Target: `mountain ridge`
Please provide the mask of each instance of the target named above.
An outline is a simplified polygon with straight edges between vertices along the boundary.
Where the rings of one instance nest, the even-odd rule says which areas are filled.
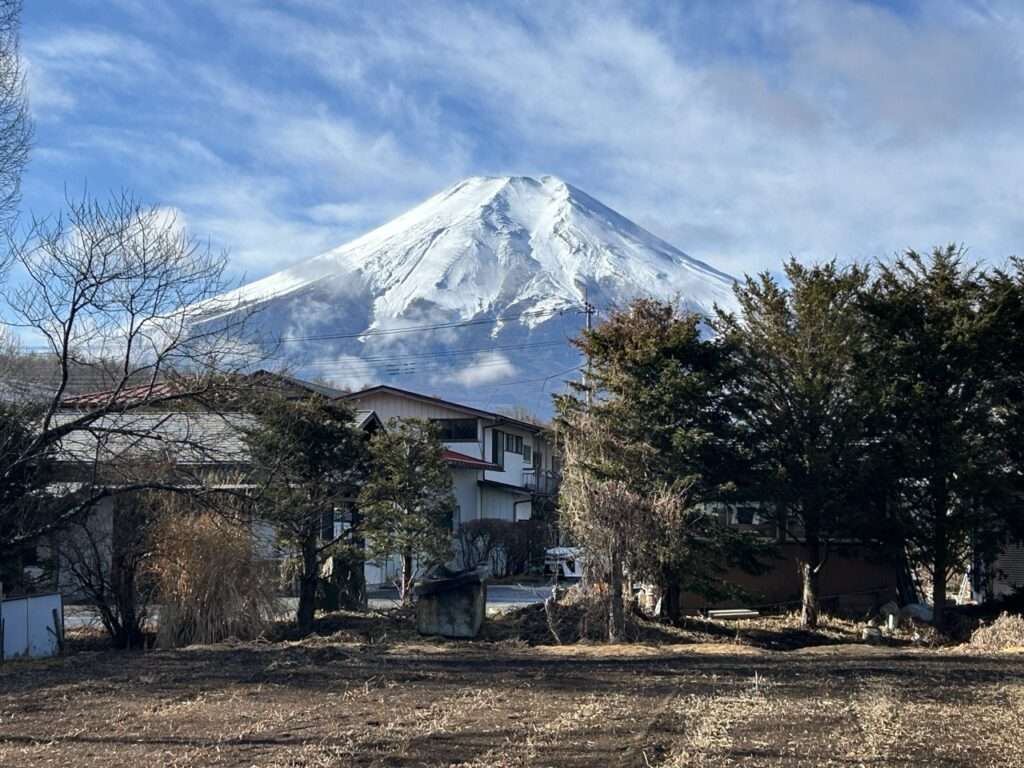
[[[282,344],[281,360],[303,375],[317,375],[349,388],[382,382],[427,391],[443,386],[470,403],[496,399],[480,388],[509,387],[512,380],[528,374],[547,375],[578,362],[578,354],[566,342],[560,353],[553,344],[577,333],[580,325],[568,326],[565,314],[583,306],[585,297],[599,307],[622,306],[635,297],[648,295],[681,302],[689,309],[709,313],[714,303],[732,306],[732,278],[664,241],[584,192],[554,176],[477,176],[463,179],[388,222],[340,246],[238,289],[223,298],[257,313],[247,338],[265,343],[268,338],[303,340]],[[520,354],[497,351],[459,362],[452,352],[450,368],[422,364],[382,365],[387,362],[445,358],[450,349],[482,347],[488,343],[505,347],[523,346]],[[523,405],[511,391],[500,394],[501,406]],[[487,326],[485,318],[504,318]],[[417,326],[447,326],[424,331]]]

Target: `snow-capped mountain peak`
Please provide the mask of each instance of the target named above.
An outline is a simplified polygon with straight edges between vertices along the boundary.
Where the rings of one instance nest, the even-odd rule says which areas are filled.
[[[732,303],[732,278],[689,256],[556,176],[468,177],[381,226],[341,246],[241,288],[232,297],[260,310],[255,317],[259,338],[282,337],[282,356],[302,372],[317,374],[349,386],[383,382],[428,391],[444,391],[482,405],[524,403],[507,384],[514,379],[543,378],[573,365],[579,358],[564,340],[579,329],[578,315],[564,313],[581,307],[585,295],[598,307],[619,306],[642,294],[681,301],[691,308],[710,312],[712,305]]]

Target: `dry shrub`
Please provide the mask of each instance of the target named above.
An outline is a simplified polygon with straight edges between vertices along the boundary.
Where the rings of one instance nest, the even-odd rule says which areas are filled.
[[[505,620],[517,624],[517,639],[532,644],[572,644],[582,641],[608,641],[608,608],[610,597],[608,585],[599,583],[587,588],[577,585],[570,588],[557,601],[549,600],[542,605],[535,605],[509,612]],[[627,613],[626,618],[627,639],[636,640],[639,634],[635,617]]]
[[[970,640],[971,647],[985,651],[996,651],[1014,648],[1024,648],[1024,617],[1004,612],[991,624],[982,626],[973,633]]]
[[[152,532],[153,554],[151,566],[160,605],[157,643],[163,647],[220,642],[228,638],[253,639],[264,633],[279,612],[272,574],[255,555],[253,535],[247,526],[210,512],[194,513],[183,510],[169,509],[163,514]]]

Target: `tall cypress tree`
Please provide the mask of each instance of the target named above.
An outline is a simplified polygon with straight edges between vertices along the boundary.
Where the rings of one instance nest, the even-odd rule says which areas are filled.
[[[452,488],[452,473],[444,457],[444,448],[433,425],[423,420],[391,420],[384,432],[376,434],[370,443],[371,471],[359,497],[364,520],[364,531],[370,555],[380,557],[398,555],[401,559],[400,596],[404,604],[411,601],[413,583],[419,569],[446,562],[453,555],[452,544],[453,519],[457,506]]]
[[[1020,505],[1013,491],[1020,473],[1013,468],[1015,445],[1019,440],[1020,363],[1020,274],[990,273],[965,264],[963,249],[951,244],[925,256],[912,250],[880,269],[864,303],[871,323],[876,376],[884,385],[881,402],[891,462],[892,500],[900,516],[911,560],[930,574],[935,623],[943,623],[949,579],[967,566],[975,552],[993,552],[1017,516]]]
[[[761,502],[761,514],[774,520],[783,536],[802,544],[802,620],[805,627],[816,627],[820,606],[820,577],[830,552],[852,538],[861,537],[869,517],[865,504],[866,473],[871,461],[871,428],[874,403],[869,382],[862,376],[857,362],[866,344],[866,327],[858,304],[869,273],[859,266],[840,268],[834,262],[808,267],[791,260],[784,266],[789,285],[785,286],[766,273],[736,286],[740,314],[719,313],[715,327],[736,350],[740,373],[738,385],[749,406],[742,425],[755,470],[743,490],[746,495]]]

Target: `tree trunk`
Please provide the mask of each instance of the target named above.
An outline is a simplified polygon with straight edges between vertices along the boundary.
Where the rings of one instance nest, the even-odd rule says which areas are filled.
[[[367,598],[363,559],[360,555],[336,554],[330,560],[331,570],[330,579],[320,579],[320,605],[323,610],[349,610],[362,611],[367,609]]]
[[[314,526],[311,530],[307,531],[302,546],[302,569],[300,577],[299,594],[299,600],[297,612],[297,623],[300,631],[305,634],[311,631],[314,619],[316,596],[319,577],[319,559],[317,551],[318,535],[318,529]]]
[[[365,539],[360,533],[362,521],[362,514],[353,506],[352,512],[353,546],[356,553],[350,564],[352,570],[349,583],[350,584],[346,608],[365,611],[368,607],[368,599],[365,575],[365,554],[366,544]],[[346,603],[344,594],[341,602]]]
[[[933,542],[934,557],[933,568],[932,600],[933,608],[933,624],[937,627],[941,627],[945,620],[945,611],[947,594],[946,585],[946,579],[948,567],[947,537],[946,530],[945,511],[944,506],[942,510],[936,509],[935,514]]]
[[[819,585],[819,573],[816,567],[810,562],[803,562],[801,566],[803,587],[801,621],[803,627],[807,629],[815,629],[818,625],[820,600]]]
[[[802,589],[802,603],[801,622],[803,627],[807,629],[817,628],[820,610],[820,580],[821,558],[821,543],[816,531],[808,529],[806,536],[806,560],[801,563]]]
[[[412,551],[408,550],[403,553],[401,580],[400,598],[403,606],[409,606],[412,602],[413,560],[413,556]]]
[[[620,549],[617,545],[611,552],[611,564],[609,597],[610,601],[609,612],[609,642],[616,643],[625,641],[625,620],[623,600],[623,568]]]
[[[661,599],[661,617],[667,620],[674,625],[678,625],[681,618],[681,587],[678,579],[668,576],[664,581]]]
[[[119,579],[113,583],[116,591],[114,598],[117,609],[119,622],[117,642],[118,646],[125,649],[140,648],[144,647],[144,636],[141,625],[145,622],[140,620],[138,603],[136,594],[134,569],[127,575],[126,570],[122,565],[119,569]]]

